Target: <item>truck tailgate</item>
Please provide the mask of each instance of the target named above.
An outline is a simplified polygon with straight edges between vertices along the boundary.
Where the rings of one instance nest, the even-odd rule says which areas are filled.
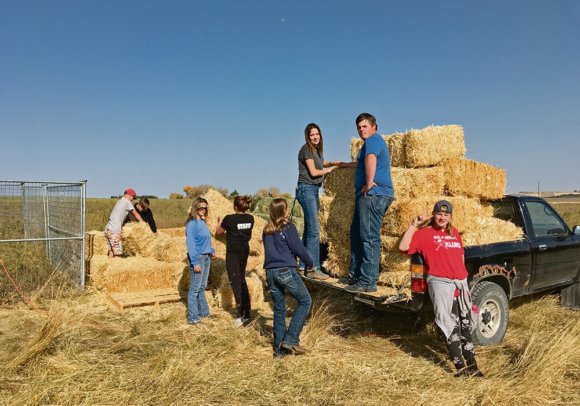
[[[403,291],[403,286],[399,289],[386,286],[377,286],[377,292],[350,292],[346,290],[347,285],[339,283],[337,278],[333,278],[331,277],[325,280],[318,280],[309,278],[302,275],[302,279],[306,282],[312,284],[326,287],[342,291],[347,294],[353,295],[353,298],[358,301],[362,302],[371,306],[381,306],[410,301],[412,299],[402,293]]]

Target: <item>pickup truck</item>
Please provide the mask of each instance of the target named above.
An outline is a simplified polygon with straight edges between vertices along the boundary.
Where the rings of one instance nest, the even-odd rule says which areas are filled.
[[[477,345],[495,344],[502,340],[508,326],[509,314],[509,300],[540,292],[561,289],[561,305],[580,310],[580,226],[569,227],[553,207],[541,198],[522,195],[508,195],[503,198],[493,202],[495,217],[512,222],[524,230],[524,239],[465,247],[465,263],[469,274],[468,279],[474,305],[474,324],[473,339]],[[432,310],[427,288],[422,258],[415,254],[411,259],[411,297],[401,294],[382,295],[380,290],[376,293],[351,293],[356,300],[379,310],[392,311],[425,311]],[[335,279],[321,280],[306,279],[311,283],[344,290],[345,286],[338,284]]]

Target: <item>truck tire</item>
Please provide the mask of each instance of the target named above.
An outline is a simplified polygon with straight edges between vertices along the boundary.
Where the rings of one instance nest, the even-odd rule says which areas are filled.
[[[507,329],[509,318],[509,305],[507,296],[503,289],[498,285],[492,282],[486,281],[482,281],[475,286],[472,292],[472,303],[478,307],[478,313],[474,315],[474,322],[472,334],[475,345],[490,345],[498,343],[502,340]]]

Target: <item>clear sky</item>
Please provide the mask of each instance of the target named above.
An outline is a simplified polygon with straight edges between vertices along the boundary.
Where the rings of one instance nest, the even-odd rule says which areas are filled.
[[[326,160],[349,160],[349,138],[356,136],[355,117],[364,110],[376,116],[382,134],[430,125],[455,124],[464,125],[468,157],[507,169],[508,192],[537,189],[538,180],[542,190],[580,190],[580,0],[403,1],[177,0],[168,1],[118,0],[0,0],[0,180],[88,181],[87,195],[101,197],[119,194],[128,186],[140,193],[166,197],[188,185],[210,184],[246,193],[273,186],[292,193],[297,179],[297,153],[304,140],[303,129],[308,122],[317,122],[323,130]]]

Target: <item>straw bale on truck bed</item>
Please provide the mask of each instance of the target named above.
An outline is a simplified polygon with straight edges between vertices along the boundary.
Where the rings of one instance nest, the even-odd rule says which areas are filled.
[[[463,158],[455,158],[451,159],[447,159],[441,163],[445,173],[445,189],[447,194],[454,196],[460,195],[470,197],[476,197],[485,200],[499,199],[504,195],[506,184],[506,174],[505,170],[483,163]]]
[[[395,133],[390,135],[382,135],[382,137],[387,144],[389,149],[392,167],[404,167],[406,159],[405,148],[404,144],[406,133]],[[351,150],[350,152],[352,161],[356,161],[364,142],[360,137],[351,138]]]
[[[462,233],[462,238],[464,246],[483,245],[497,242],[512,241],[524,238],[523,229],[510,222],[492,217],[476,217],[474,221],[476,231],[466,232]]]
[[[388,146],[391,157],[391,166],[413,168],[434,166],[446,159],[451,158],[463,157],[465,154],[465,147],[463,127],[456,125],[444,125],[442,126],[430,126],[419,130],[413,129],[403,133],[396,133],[392,135],[384,135],[382,136]],[[351,143],[351,157],[354,162],[357,158],[363,144],[363,140],[359,138],[352,138]]]
[[[442,199],[448,200],[453,206],[453,218],[452,223],[459,231],[472,232],[477,231],[477,224],[473,221],[477,217],[491,217],[493,213],[491,206],[484,206],[476,199],[468,198],[460,196],[455,197],[443,196],[427,196],[418,198],[395,200],[385,216],[383,226],[383,232],[390,235],[402,235],[407,229],[413,218],[420,214],[431,214],[432,209],[435,202]]]
[[[465,153],[465,148],[463,127],[458,125],[445,125],[443,126],[431,126],[418,130],[411,130],[406,133],[404,144],[406,157],[405,162],[405,167],[418,167],[433,166],[438,164],[448,158],[464,157]]]
[[[409,283],[410,258],[398,252],[398,245],[401,237],[415,216],[422,214],[430,215],[435,201],[443,199],[450,201],[454,208],[452,224],[462,233],[465,246],[518,239],[522,237],[523,231],[514,225],[493,217],[493,207],[484,201],[502,197],[505,189],[505,171],[495,167],[466,159],[463,128],[458,125],[430,126],[430,127],[382,136],[389,148],[391,157],[391,175],[396,198],[385,215],[381,232],[381,254],[379,284],[399,289]],[[347,276],[350,260],[350,241],[349,232],[354,210],[354,168],[334,170],[326,176],[324,185],[327,196],[321,202],[320,224],[322,240],[328,243],[328,258],[323,265],[333,277]],[[364,142],[359,138],[352,138],[350,147],[352,161],[356,160]],[[411,290],[405,289],[407,295]]]
[[[354,197],[354,184],[355,168],[343,168],[341,169],[336,169],[325,176],[324,183],[324,190],[327,196],[334,198],[338,196],[348,197],[352,200]]]
[[[428,195],[440,195],[444,193],[445,180],[443,167],[433,167],[431,168],[392,168],[391,173],[393,185],[397,199],[402,199],[419,198]]]
[[[397,199],[415,198],[427,195],[441,195],[444,191],[445,184],[444,167],[418,168],[400,168],[392,167],[391,174],[393,185]],[[334,170],[325,177],[324,188],[326,195],[331,198],[338,199],[344,202],[351,202],[354,209],[354,180],[355,168],[344,168]]]

